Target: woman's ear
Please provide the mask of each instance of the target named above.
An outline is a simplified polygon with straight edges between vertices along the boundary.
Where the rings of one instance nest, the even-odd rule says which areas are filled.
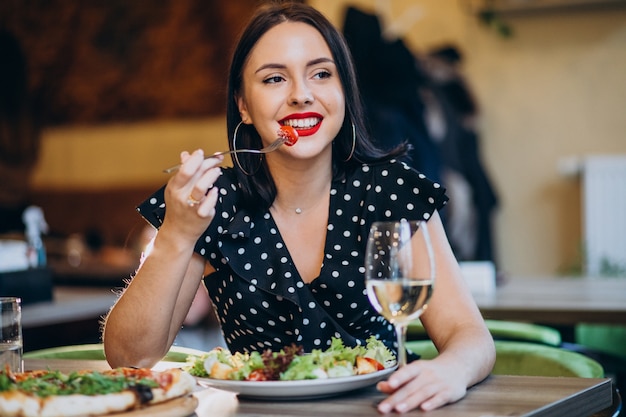
[[[241,119],[244,124],[250,124],[252,123],[248,113],[247,108],[245,101],[242,97],[238,95],[235,98],[239,111]]]

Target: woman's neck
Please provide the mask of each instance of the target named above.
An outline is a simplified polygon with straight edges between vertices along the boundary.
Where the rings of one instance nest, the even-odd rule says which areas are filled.
[[[305,167],[287,167],[283,166],[273,167],[272,173],[277,189],[276,197],[272,205],[272,208],[281,212],[288,213],[302,214],[316,207],[324,201],[329,201],[325,197],[329,195],[332,178],[332,168],[327,164],[316,165],[316,163]]]

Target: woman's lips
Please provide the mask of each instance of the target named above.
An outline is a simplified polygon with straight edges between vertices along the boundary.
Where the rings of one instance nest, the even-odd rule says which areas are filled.
[[[320,129],[322,122],[323,118],[319,114],[313,113],[307,113],[303,114],[291,115],[287,117],[280,121],[280,125],[286,125],[294,127],[297,131],[300,136],[309,136],[314,134]]]
[[[313,126],[308,128],[300,128],[296,127],[296,129],[300,137],[305,136],[310,136],[314,134],[320,129],[321,125],[321,121],[319,122]]]

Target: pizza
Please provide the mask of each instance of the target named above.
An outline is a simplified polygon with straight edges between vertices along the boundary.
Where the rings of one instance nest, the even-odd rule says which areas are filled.
[[[19,373],[13,373],[6,370],[0,372],[0,416],[13,417],[57,417],[102,416],[114,413],[147,408],[178,398],[191,395],[196,385],[196,379],[185,371],[176,368],[158,372],[143,368],[117,368],[101,372],[88,370],[66,373],[50,370],[38,370]]]

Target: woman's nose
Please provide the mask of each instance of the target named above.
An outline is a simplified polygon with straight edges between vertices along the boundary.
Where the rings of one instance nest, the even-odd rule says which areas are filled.
[[[311,91],[306,82],[302,81],[303,82],[295,82],[291,91],[290,104],[295,105],[309,104],[313,102],[313,95]]]

